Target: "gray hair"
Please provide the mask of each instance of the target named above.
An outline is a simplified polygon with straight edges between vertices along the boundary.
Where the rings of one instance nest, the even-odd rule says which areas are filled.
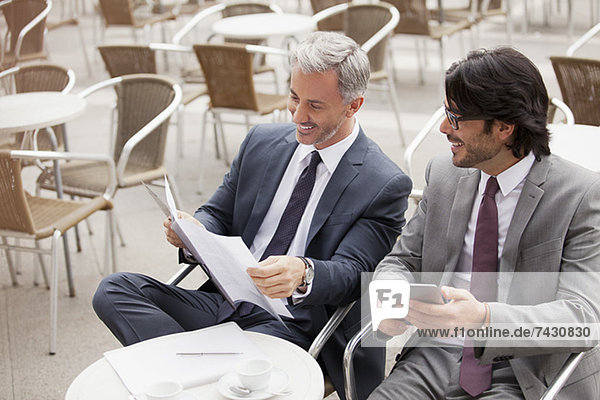
[[[367,55],[354,40],[342,34],[333,32],[318,31],[312,33],[300,43],[290,56],[290,64],[294,67],[298,67],[304,74],[321,73],[333,70],[338,73],[338,88],[345,104],[349,104],[353,100],[362,95],[366,91],[370,73],[370,67]]]

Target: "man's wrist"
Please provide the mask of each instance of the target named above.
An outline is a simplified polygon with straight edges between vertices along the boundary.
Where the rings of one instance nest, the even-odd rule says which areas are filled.
[[[303,262],[305,267],[303,276],[302,281],[299,287],[300,288],[305,288],[312,283],[314,276],[314,265],[313,261],[305,257],[299,256],[298,258]]]
[[[490,310],[489,306],[487,302],[485,302],[483,303],[485,311],[483,319],[481,326],[484,328],[490,325]]]

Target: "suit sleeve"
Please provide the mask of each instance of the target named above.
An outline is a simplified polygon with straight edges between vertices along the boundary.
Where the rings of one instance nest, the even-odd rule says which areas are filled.
[[[394,245],[392,249],[381,261],[377,267],[373,279],[404,279],[413,282],[416,280],[414,274],[421,271],[422,262],[423,240],[424,230],[427,212],[427,203],[428,193],[427,186],[429,179],[431,167],[431,162],[427,166],[425,175],[426,185],[423,193],[423,197],[419,203],[413,217],[411,218],[398,241]]]
[[[315,266],[315,276],[310,294],[303,300],[302,305],[342,305],[357,299],[360,295],[361,285],[361,272],[373,272],[377,264],[391,248],[405,223],[404,214],[407,207],[407,199],[411,189],[412,183],[409,178],[398,170],[372,199],[362,214],[349,228],[330,260],[321,260],[313,259]]]

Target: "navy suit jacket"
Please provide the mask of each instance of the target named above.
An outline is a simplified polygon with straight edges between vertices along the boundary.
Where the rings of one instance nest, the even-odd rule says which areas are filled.
[[[412,184],[410,180],[361,129],[357,138],[342,158],[323,193],[314,214],[309,231],[305,255],[315,262],[315,275],[310,293],[299,306],[293,307],[292,313],[309,313],[314,335],[318,333],[338,306],[358,299],[361,294],[361,272],[373,272],[380,260],[390,251],[405,222],[404,213]],[[288,164],[298,144],[295,135],[295,124],[261,124],[250,130],[222,183],[207,203],[196,211],[195,216],[212,232],[223,235],[238,236],[250,247],[271,203]],[[342,354],[347,342],[360,329],[360,305],[357,303],[321,352],[322,362],[338,393],[343,398]],[[384,377],[385,348],[360,349],[355,362],[358,393],[364,399]]]

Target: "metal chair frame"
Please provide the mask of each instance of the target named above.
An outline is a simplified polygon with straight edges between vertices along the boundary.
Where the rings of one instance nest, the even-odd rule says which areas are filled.
[[[86,215],[79,215],[66,229],[56,226],[52,227],[52,233],[41,234],[41,232],[31,233],[6,229],[0,229],[0,236],[2,240],[0,248],[5,250],[10,274],[14,285],[16,283],[16,277],[9,252],[13,251],[37,253],[41,263],[42,270],[46,283],[50,288],[50,328],[49,351],[51,355],[56,353],[58,293],[58,250],[60,238],[65,238],[64,232],[96,211],[92,211]],[[112,229],[114,222],[111,202],[116,188],[116,179],[115,166],[112,158],[104,155],[92,154],[18,150],[8,151],[10,158],[34,160],[87,160],[105,163],[109,171],[109,181],[104,193],[89,203],[98,203],[94,206],[98,211],[102,206],[107,211],[105,245],[105,274],[116,269],[116,259]],[[19,245],[9,245],[6,240],[6,236],[35,240],[35,247],[30,247]],[[71,265],[67,247],[65,245],[65,255],[70,297],[75,296],[72,286]],[[42,259],[43,254],[51,255],[52,262],[50,283],[46,274]],[[50,249],[42,249],[36,241],[47,237],[52,237]],[[60,199],[46,199],[48,201],[69,203]],[[33,216],[24,217],[34,221]],[[57,194],[62,198],[62,193]],[[67,213],[62,215],[67,218]]]
[[[14,58],[10,66],[18,64],[21,60],[21,58],[28,59],[25,54],[23,58],[21,53],[24,40],[29,33],[40,24],[45,24],[46,19],[52,7],[52,0],[45,0],[46,6],[39,14],[34,17],[18,31],[16,41],[13,36],[17,33],[17,26],[11,29],[11,24],[6,17],[8,26],[6,35],[3,41],[0,35],[0,66],[4,66],[9,41],[15,45],[10,47],[10,51]],[[17,4],[19,0],[2,0],[0,3],[0,9],[2,9],[13,4]],[[47,54],[42,54],[38,56],[37,55],[33,58],[47,58]],[[42,36],[44,38],[46,29],[43,29]],[[45,40],[41,47],[45,49]]]

